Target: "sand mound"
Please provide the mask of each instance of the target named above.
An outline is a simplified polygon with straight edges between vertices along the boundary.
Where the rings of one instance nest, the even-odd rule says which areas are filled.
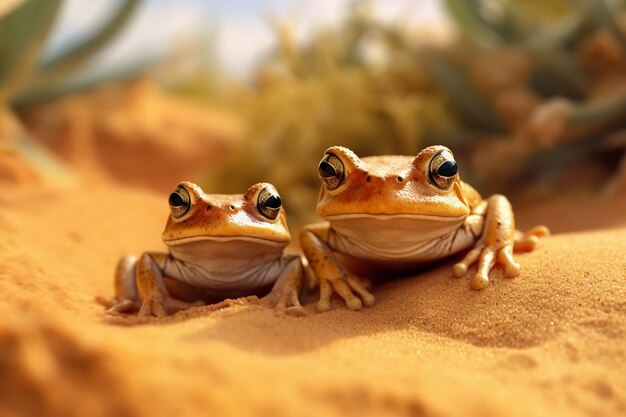
[[[66,96],[55,101],[32,108],[22,113],[22,119],[39,142],[90,182],[113,179],[128,185],[147,187],[165,192],[180,178],[195,177],[212,164],[225,156],[241,135],[241,122],[234,116],[206,105],[166,94],[149,79],[139,79],[123,85],[109,85],[76,95]]]
[[[495,273],[492,286],[483,292],[470,291],[467,280],[452,278],[450,262],[412,277],[393,280],[376,287],[377,306],[353,313],[340,306],[329,313],[311,314],[301,318],[280,315],[248,299],[217,308],[200,307],[166,319],[154,319],[141,326],[110,325],[93,296],[112,294],[112,270],[119,255],[163,248],[159,240],[167,212],[165,197],[142,190],[103,184],[94,187],[78,186],[55,190],[43,187],[13,190],[0,196],[0,250],[0,415],[97,415],[343,416],[348,415],[465,416],[626,415],[626,227],[556,235],[542,241],[538,251],[518,256],[523,268],[522,276],[512,280]],[[559,211],[543,213],[547,220]]]
[[[0,323],[0,391],[3,397],[1,409],[4,415],[30,415],[43,416],[47,415],[70,416],[86,415],[93,416],[123,416],[136,415],[131,411],[135,408],[127,395],[128,383],[120,374],[120,365],[111,360],[105,349],[95,346],[90,346],[74,335],[75,330],[61,319],[37,315],[20,310],[19,311],[1,308],[2,319]]]

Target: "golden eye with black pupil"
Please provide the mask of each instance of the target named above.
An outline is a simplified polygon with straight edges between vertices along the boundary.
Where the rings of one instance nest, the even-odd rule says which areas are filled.
[[[441,190],[446,190],[450,188],[454,182],[455,179],[458,172],[458,167],[451,153],[446,150],[442,150],[434,156],[431,160],[429,168],[429,179],[431,183]]]
[[[340,186],[343,182],[345,174],[344,166],[340,159],[335,155],[331,153],[327,153],[319,164],[318,169],[320,178],[329,190],[333,190]]]
[[[190,210],[191,204],[191,199],[188,191],[184,187],[180,186],[172,193],[171,193],[168,200],[172,217],[176,219],[180,218]]]
[[[258,196],[257,204],[257,208],[260,213],[265,217],[271,220],[273,220],[277,218],[280,211],[282,205],[282,201],[276,189],[272,186],[267,186],[261,190]]]

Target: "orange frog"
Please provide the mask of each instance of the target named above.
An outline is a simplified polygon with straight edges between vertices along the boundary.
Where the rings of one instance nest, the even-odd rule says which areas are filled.
[[[239,296],[267,294],[264,299],[276,307],[297,314],[304,312],[298,299],[303,272],[300,256],[282,253],[291,238],[279,194],[271,184],[261,183],[251,186],[244,195],[207,195],[195,183],[181,182],[169,197],[170,212],[162,237],[170,252],[145,252],[140,257],[126,256],[119,261],[115,277],[115,298],[109,301],[99,300],[112,312],[138,311],[139,316],[162,316],[193,306]]]
[[[515,230],[513,210],[507,198],[499,194],[483,199],[475,189],[460,180],[457,164],[450,150],[442,146],[431,146],[421,151],[416,157],[404,156],[376,156],[361,159],[348,149],[336,146],[328,149],[319,165],[319,176],[322,183],[317,205],[317,212],[328,223],[307,225],[300,234],[301,247],[319,283],[320,293],[317,309],[323,311],[331,308],[330,298],[335,292],[344,300],[348,308],[357,309],[374,304],[375,299],[360,279],[348,271],[336,254],[397,270],[407,271],[469,249],[463,260],[454,265],[453,272],[456,277],[465,276],[470,266],[477,262],[477,270],[469,283],[473,289],[484,289],[489,285],[489,272],[497,262],[502,266],[507,277],[514,277],[520,275],[520,265],[513,259],[513,251],[532,251],[540,238],[550,233],[544,225],[523,233]]]

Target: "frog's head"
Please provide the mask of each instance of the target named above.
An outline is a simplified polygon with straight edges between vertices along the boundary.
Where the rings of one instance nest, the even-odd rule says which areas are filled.
[[[242,195],[206,195],[199,186],[190,182],[180,182],[168,198],[170,213],[162,238],[167,245],[178,245],[205,240],[244,240],[270,244],[286,244],[291,240],[280,196],[273,185],[266,183],[255,184]]]
[[[442,146],[432,146],[424,149],[416,157],[400,156],[383,156],[369,157],[361,159],[347,148],[335,146],[326,151],[319,165],[319,176],[322,183],[317,206],[317,213],[327,218],[363,215],[400,215],[413,216],[460,217],[469,214],[469,205],[464,197],[462,185],[455,160],[450,150]]]

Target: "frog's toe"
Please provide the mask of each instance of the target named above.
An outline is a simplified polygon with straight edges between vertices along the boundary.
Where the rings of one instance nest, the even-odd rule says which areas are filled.
[[[330,298],[333,292],[332,286],[328,281],[324,279],[320,279],[319,284],[320,294],[319,299],[316,305],[317,312],[323,312],[331,310],[331,305]]]
[[[330,279],[324,279],[320,280],[320,297],[317,306],[317,311],[326,311],[331,309],[331,305],[330,298],[334,292],[343,299],[348,309],[353,310],[359,310],[364,306],[369,307],[375,305],[375,297],[368,291],[363,282],[357,277],[353,275],[348,275]]]
[[[296,317],[302,317],[307,315],[307,311],[300,305],[295,306],[294,304],[294,306],[290,306],[285,309],[285,314]]]
[[[116,302],[116,300],[115,299],[111,299],[103,296],[95,296],[94,300],[99,304],[101,305],[107,309],[111,308]]]
[[[471,287],[478,290],[486,288],[489,284],[489,278],[488,274],[493,267],[495,263],[496,259],[496,253],[494,249],[488,246],[481,249],[479,257],[477,271],[470,283]]]
[[[110,314],[114,314],[123,313],[135,310],[135,311],[140,307],[136,301],[128,299],[124,299],[115,303],[108,308],[107,308],[106,312]]]
[[[476,290],[480,290],[484,289],[488,287],[490,282],[488,277],[481,273],[476,273],[472,279],[471,278],[470,284],[471,288],[475,289]]]
[[[361,299],[354,295],[352,291],[352,285],[349,284],[347,279],[338,279],[332,282],[332,284],[335,290],[344,300],[347,307],[351,310],[359,310],[363,305]]]
[[[511,278],[517,277],[520,275],[521,269],[520,265],[516,262],[515,261],[511,261],[510,263],[505,264],[504,268],[505,276]]]
[[[453,275],[458,278],[465,276],[468,270],[468,266],[461,262],[456,264],[453,267]]]
[[[358,297],[354,296],[350,298],[345,300],[345,301],[347,308],[354,311],[359,310],[363,307],[363,303]]]
[[[454,276],[459,278],[465,276],[467,272],[469,267],[477,261],[482,251],[482,247],[476,247],[466,254],[463,260],[454,265],[453,272]]]
[[[505,276],[510,277],[515,277],[519,276],[521,269],[520,265],[514,259],[512,253],[513,249],[511,245],[508,245],[500,250],[498,254],[498,263],[502,266],[504,270]]]
[[[375,298],[372,294],[368,294],[366,295],[362,295],[363,305],[365,305],[367,307],[371,307],[375,305]]]
[[[112,315],[118,315],[121,313],[125,313],[133,311],[137,311],[140,307],[138,301],[129,299],[111,299],[99,296],[94,299],[106,308],[105,313]]]
[[[530,235],[528,236],[524,236],[519,239],[515,240],[514,247],[516,252],[529,252],[534,250],[537,245],[539,241],[538,237],[534,235]]]
[[[186,310],[190,308],[203,306],[207,304],[203,301],[199,300],[191,302],[184,301],[173,298],[167,298],[165,304],[165,309],[167,312],[167,314],[174,314],[179,311]]]
[[[353,291],[357,293],[362,301],[362,305],[364,305],[367,307],[372,307],[375,303],[375,296],[367,289],[372,286],[369,281],[361,279],[354,275],[350,275],[347,279],[347,283]]]
[[[320,299],[316,304],[316,310],[319,312],[325,312],[331,310],[331,305],[330,300],[322,299]]]
[[[165,317],[168,315],[164,305],[161,301],[152,299],[148,299],[143,301],[138,313],[138,317],[147,317],[151,316],[160,317]]]
[[[537,245],[540,238],[550,235],[549,229],[545,226],[537,226],[526,232],[527,233],[516,232],[516,238],[514,244],[514,250],[518,252],[526,252],[533,251]]]
[[[289,315],[298,316],[306,315],[306,311],[305,311],[300,303],[297,290],[294,290],[280,295],[278,298],[274,297],[272,293],[269,294],[261,299],[261,301],[269,303],[275,310],[279,311],[284,312]]]
[[[521,267],[514,259],[512,254],[513,250],[513,245],[509,244],[499,249],[495,249],[487,246],[481,249],[478,261],[477,271],[470,282],[470,286],[474,289],[480,290],[486,288],[489,284],[489,273],[496,263],[496,262],[503,267],[505,276],[510,277],[514,277],[519,276]]]

